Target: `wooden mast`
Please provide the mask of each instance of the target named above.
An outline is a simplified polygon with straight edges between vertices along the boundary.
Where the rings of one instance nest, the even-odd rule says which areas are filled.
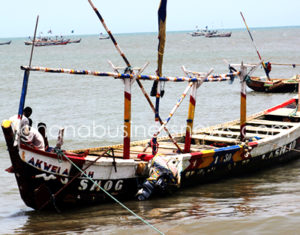
[[[247,67],[244,66],[242,61],[241,68],[240,78],[241,86],[241,96],[240,101],[241,99],[240,108],[240,138],[241,142],[245,142],[246,138],[246,81],[245,81],[247,74]]]
[[[243,20],[249,35],[251,39],[253,45],[255,49],[260,60],[266,74],[268,80],[270,80],[269,73],[268,71],[267,73],[267,69],[265,63],[264,63],[260,54],[255,43],[249,28],[243,15],[241,11],[240,13]]]
[[[133,70],[131,68],[131,66],[127,58],[121,49],[118,45],[110,30],[108,28],[104,21],[104,20],[100,13],[94,5],[91,0],[88,0],[89,3],[95,12],[100,21],[108,34],[114,45],[126,64],[129,70]],[[156,113],[155,107],[154,106],[150,98],[144,88],[142,84],[139,80],[136,80],[138,85],[154,113]],[[182,152],[181,148],[179,146],[176,141],[171,135],[167,128],[166,127],[164,128],[170,138],[176,147],[177,147],[178,151]],[[158,114],[159,121],[162,126],[163,124],[163,122]]]
[[[205,80],[213,71],[213,69],[212,69],[203,77],[201,78],[201,77],[201,73],[197,72],[190,72],[186,70],[184,66],[182,66],[182,69],[184,72],[188,77],[192,77],[188,74],[190,73],[197,76],[197,77],[202,79],[201,80],[193,83],[190,94],[190,99],[188,112],[187,125],[186,130],[185,143],[184,152],[188,153],[189,151],[190,153],[191,139],[195,112],[196,102],[197,89],[200,87]]]
[[[190,152],[191,139],[193,126],[194,116],[195,112],[196,100],[197,87],[197,83],[193,83],[193,85],[191,89],[189,106],[188,113],[187,125],[186,130],[185,144],[184,151],[185,152],[187,153]]]
[[[35,28],[34,33],[33,42],[31,50],[30,58],[29,63],[29,69],[26,69],[24,72],[23,82],[21,96],[19,105],[18,118],[20,120],[22,119],[24,106],[25,106],[25,100],[27,92],[27,88],[28,84],[30,70],[32,61],[34,46],[36,37],[36,33],[39,19],[39,16],[37,16]]]
[[[167,0],[161,0],[160,5],[158,11],[158,40],[159,38],[158,50],[157,69],[156,73],[158,77],[162,77],[162,71],[163,59],[165,43],[166,35],[166,17],[167,11],[166,13],[167,5]],[[158,131],[160,126],[159,117],[159,108],[161,93],[161,81],[154,81],[153,87],[157,86],[156,87],[156,92],[155,113],[155,121],[157,128]],[[157,140],[156,135],[153,139],[152,154],[155,155],[157,151]]]
[[[124,82],[124,126],[123,152],[123,158],[125,159],[129,159],[130,157],[130,146],[131,126],[131,80],[129,79],[125,79]]]

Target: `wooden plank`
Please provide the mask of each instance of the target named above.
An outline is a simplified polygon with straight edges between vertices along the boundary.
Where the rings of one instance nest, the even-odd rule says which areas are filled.
[[[193,152],[197,152],[205,150],[211,150],[216,148],[212,146],[202,145],[191,145],[190,151]],[[177,150],[177,148],[171,145],[164,145],[160,144],[159,147],[159,152],[162,149],[168,149]]]
[[[222,135],[230,137],[228,138],[234,137],[239,138],[240,134],[240,132],[224,131],[218,130],[214,130],[211,132],[207,132],[207,134],[214,135]],[[271,135],[260,134],[252,133],[247,133],[246,131],[246,136],[249,137],[256,137],[256,136],[261,138],[265,138],[273,135],[269,134]]]
[[[220,142],[234,144],[238,144],[241,142],[237,139],[222,137],[214,136],[199,134],[195,134],[197,135],[193,135],[192,138],[194,139],[205,141]]]
[[[262,127],[251,126],[247,125],[246,128],[247,132],[248,130],[251,131],[263,132],[272,133],[278,133],[284,130],[285,129],[281,129],[271,128],[267,127],[267,126],[262,128]],[[225,129],[232,130],[239,130],[240,128],[240,126],[236,125],[232,126],[230,126]]]
[[[247,124],[266,125],[271,125],[280,126],[291,127],[299,125],[299,123],[287,122],[275,121],[267,120],[253,119],[255,120],[247,121]]]

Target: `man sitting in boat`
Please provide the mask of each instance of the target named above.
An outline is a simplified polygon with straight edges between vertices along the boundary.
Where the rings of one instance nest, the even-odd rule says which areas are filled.
[[[25,108],[24,108],[23,112],[23,116],[20,124],[20,128],[22,128],[26,125],[32,126],[32,119],[31,121],[30,117],[32,113],[32,111],[31,107],[27,107]],[[11,121],[12,121],[12,126],[14,133],[17,130],[19,122],[18,116],[17,114],[8,119]]]
[[[37,129],[38,127],[38,132],[42,135],[44,142],[45,150],[47,151],[49,150],[49,146],[48,141],[46,134],[46,124],[41,122],[39,124],[38,122]],[[50,148],[52,149],[51,146]]]
[[[29,126],[30,125],[25,125],[21,130],[21,141],[25,144],[29,145],[36,149],[40,150],[45,151],[45,146],[43,137],[40,132],[36,129]]]

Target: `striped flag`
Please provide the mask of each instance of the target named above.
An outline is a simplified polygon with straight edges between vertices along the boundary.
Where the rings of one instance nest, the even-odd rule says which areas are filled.
[[[165,44],[166,34],[166,16],[167,0],[161,0],[160,5],[158,11],[158,32],[159,30],[158,39],[159,39],[158,50],[157,70],[157,72],[156,70],[157,76],[162,76],[162,71],[163,57]],[[157,95],[157,90],[158,82],[156,81],[154,81],[150,94],[150,96],[156,97],[155,96]],[[161,93],[161,97],[163,96],[164,92],[162,89]]]
[[[166,21],[167,11],[166,13],[167,5],[167,0],[161,0],[161,1],[158,12],[158,23],[159,33],[158,37],[159,41],[158,50],[158,64],[157,75],[160,76],[162,75],[162,67],[164,50],[166,37]]]

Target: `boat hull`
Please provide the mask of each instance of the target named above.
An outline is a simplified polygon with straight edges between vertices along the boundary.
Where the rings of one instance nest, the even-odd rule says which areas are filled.
[[[37,210],[54,209],[58,210],[78,206],[85,206],[113,201],[109,194],[120,200],[135,199],[138,192],[151,173],[151,168],[147,162],[143,161],[116,159],[104,159],[99,163],[86,167],[91,160],[88,155],[82,153],[67,156],[73,161],[74,166],[66,158],[54,153],[49,153],[32,149],[26,145],[14,146],[13,141],[14,137],[11,127],[2,126],[13,168],[21,196],[27,206]],[[251,141],[247,147],[240,145],[234,145],[206,151],[162,156],[169,161],[178,161],[180,183],[169,188],[175,190],[193,185],[197,185],[228,177],[246,174],[299,158],[300,144],[300,129],[297,123],[290,131],[273,137],[267,141]],[[163,194],[170,191],[166,190],[153,189],[152,196]],[[294,100],[286,102],[285,106],[293,104]],[[248,148],[251,154],[246,154]],[[79,169],[84,170],[84,175]],[[103,190],[97,185],[102,186]]]
[[[92,176],[96,173],[92,170],[86,171],[88,176],[94,179],[91,181],[86,177],[81,174],[78,175],[79,171],[64,160],[55,155],[51,156],[39,153],[42,151],[30,150],[25,147],[19,150],[18,146],[13,146],[13,135],[11,129],[5,129],[3,128],[12,165],[12,171],[14,172],[18,185],[21,197],[26,205],[36,210],[41,210],[54,209],[58,210],[71,207],[97,204],[113,200],[107,195],[110,194],[117,198],[122,199],[134,198],[139,186],[145,179],[145,177],[132,177],[128,176],[128,167],[119,167],[117,163],[116,168],[109,166],[109,170],[119,172],[119,177],[97,178]],[[76,165],[83,166],[85,161],[77,158]],[[96,184],[100,185],[108,194],[104,193]],[[123,179],[122,175],[123,171],[126,175]],[[105,169],[97,169],[105,172]]]
[[[11,41],[7,41],[9,42],[4,42],[0,43],[0,45],[10,45],[11,43]]]
[[[275,82],[271,84],[256,77],[252,77],[246,80],[246,82],[247,86],[253,90],[258,92],[277,93],[296,92],[298,89],[298,83],[294,81],[295,82],[282,82],[279,80],[275,80]]]

